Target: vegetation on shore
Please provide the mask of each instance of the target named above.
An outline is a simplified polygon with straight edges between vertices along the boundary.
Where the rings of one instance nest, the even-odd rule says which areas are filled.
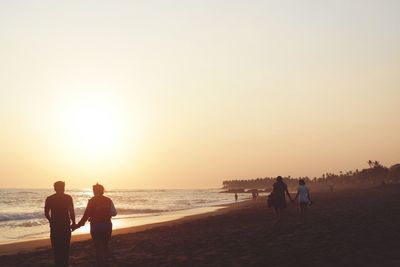
[[[308,184],[329,185],[370,185],[386,183],[395,183],[400,182],[400,164],[396,164],[390,167],[383,166],[379,161],[368,160],[367,163],[369,167],[361,170],[356,169],[355,171],[339,172],[339,174],[331,173],[325,173],[320,177],[290,177],[292,176],[283,177],[285,183],[289,186],[296,186],[299,179],[304,179]],[[275,177],[263,177],[265,178],[243,179],[223,180],[223,189],[233,190],[238,189],[264,189],[272,186],[275,181]]]

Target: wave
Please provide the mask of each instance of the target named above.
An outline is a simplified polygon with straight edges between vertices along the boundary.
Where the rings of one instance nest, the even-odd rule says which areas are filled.
[[[25,227],[32,227],[44,225],[49,223],[48,222],[46,219],[37,219],[35,220],[22,221],[18,221],[8,222],[2,223],[0,227],[18,228]]]
[[[0,213],[0,222],[11,221],[29,220],[40,219],[44,219],[44,215],[43,212],[30,212],[28,213]],[[119,208],[117,206],[117,211],[119,215],[138,214],[150,214],[170,211],[172,210],[167,209],[151,209],[147,208],[141,209]],[[84,208],[77,208],[75,211],[77,215],[82,215],[83,213]]]
[[[39,195],[39,194],[38,192],[28,191],[19,191],[15,192],[15,194],[24,195],[26,194],[31,195]]]
[[[35,219],[44,218],[44,216],[43,212],[32,212],[28,213],[0,213],[0,222],[6,221],[19,220],[24,220]]]
[[[164,212],[170,211],[172,210],[154,209],[131,209],[117,208],[117,211],[119,215],[137,214],[148,214]]]

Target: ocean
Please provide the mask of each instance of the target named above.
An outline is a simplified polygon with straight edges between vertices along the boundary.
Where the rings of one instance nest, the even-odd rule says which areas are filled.
[[[118,211],[118,215],[113,218],[113,229],[171,220],[183,217],[188,215],[201,213],[215,210],[224,205],[235,202],[233,194],[219,193],[221,189],[193,190],[174,190],[168,189],[164,190],[110,190],[104,194],[112,199]],[[11,243],[49,237],[49,226],[47,221],[44,216],[44,204],[46,197],[54,193],[53,189],[0,189],[0,244]],[[78,221],[82,216],[88,201],[93,195],[91,190],[67,190],[66,193],[72,196],[76,215]],[[89,226],[88,222],[85,226],[75,231],[73,234],[89,233]],[[248,194],[239,194],[239,201],[249,198]]]

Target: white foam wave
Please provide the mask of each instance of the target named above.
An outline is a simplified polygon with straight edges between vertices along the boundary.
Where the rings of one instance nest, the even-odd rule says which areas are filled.
[[[5,221],[22,220],[39,219],[44,218],[44,216],[43,212],[31,212],[29,213],[0,213],[0,222]]]

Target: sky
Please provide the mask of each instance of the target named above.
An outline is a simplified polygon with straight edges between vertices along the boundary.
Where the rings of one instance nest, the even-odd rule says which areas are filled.
[[[283,176],[319,176],[327,172],[335,172],[366,168],[368,159],[378,160],[386,166],[400,162],[400,125],[398,117],[400,113],[400,28],[400,1],[347,0],[341,1],[294,0],[290,1],[186,1],[0,1],[0,188],[50,188],[55,180],[64,180],[69,188],[89,187],[98,181],[108,188],[219,188],[225,179]]]

